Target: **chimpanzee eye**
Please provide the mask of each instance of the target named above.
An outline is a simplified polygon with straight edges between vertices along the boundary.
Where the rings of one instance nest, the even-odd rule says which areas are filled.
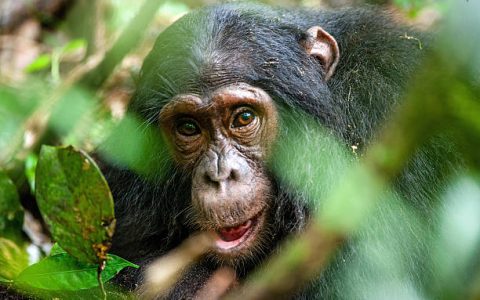
[[[254,112],[250,110],[244,110],[236,115],[232,123],[232,127],[241,127],[246,126],[253,122],[255,120],[256,116]]]
[[[192,136],[196,135],[200,133],[200,129],[196,123],[192,120],[182,120],[177,124],[176,128],[177,132],[182,135],[187,136]]]

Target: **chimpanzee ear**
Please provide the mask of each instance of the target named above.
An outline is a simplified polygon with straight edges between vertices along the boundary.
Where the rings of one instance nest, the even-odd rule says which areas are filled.
[[[328,80],[334,73],[336,67],[338,63],[340,55],[338,45],[335,39],[327,32],[322,28],[318,26],[314,26],[307,30],[307,34],[306,38],[302,42],[302,44],[308,54],[313,56],[319,60],[323,67],[325,72],[325,80]]]

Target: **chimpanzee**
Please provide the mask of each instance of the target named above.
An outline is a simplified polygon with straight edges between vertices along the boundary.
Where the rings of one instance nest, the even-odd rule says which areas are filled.
[[[276,249],[286,237],[302,230],[312,213],[320,207],[321,199],[308,200],[308,193],[296,189],[275,172],[272,163],[283,164],[276,160],[276,146],[290,143],[286,138],[290,129],[286,120],[293,117],[294,123],[308,130],[310,118],[324,128],[327,135],[343,144],[353,160],[371,143],[377,131],[397,105],[412,73],[419,64],[427,41],[424,35],[394,21],[388,13],[372,7],[355,8],[333,11],[275,8],[249,3],[230,3],[200,9],[185,15],[159,35],[154,47],[144,62],[138,86],[129,109],[149,127],[158,132],[168,151],[155,153],[144,161],[153,160],[163,166],[162,175],[145,176],[119,164],[108,168],[106,175],[113,192],[118,226],[111,251],[143,265],[173,248],[195,231],[211,231],[216,237],[216,249],[191,268],[170,293],[170,298],[191,298],[219,266],[228,265],[234,268],[240,281]],[[396,193],[408,199],[409,204],[425,215],[444,176],[434,173],[438,167],[453,168],[453,163],[431,158],[428,150],[420,150],[396,183]],[[297,294],[298,298],[346,298],[341,273],[357,251],[353,242],[348,244],[319,279]],[[417,240],[407,271],[412,281],[421,280],[414,272],[423,265],[417,259],[421,254],[421,241]],[[142,280],[141,274],[124,274],[121,280],[133,287]],[[327,167],[331,176],[335,177],[335,156]],[[312,185],[323,185],[317,178],[311,178]],[[384,219],[378,222],[388,224],[387,213],[383,213]],[[310,162],[296,166],[304,169]],[[319,144],[319,151],[329,150]]]

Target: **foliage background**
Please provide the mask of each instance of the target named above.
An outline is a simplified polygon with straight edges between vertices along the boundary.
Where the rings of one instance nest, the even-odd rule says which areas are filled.
[[[135,166],[138,149],[144,143],[134,135],[137,124],[126,117],[126,108],[144,57],[161,31],[179,17],[192,9],[217,2],[212,0],[160,1],[108,0],[99,1],[75,0],[27,1],[5,0],[0,3],[0,181],[0,279],[5,282],[1,293],[20,272],[50,253],[52,240],[35,201],[35,170],[41,145],[71,145],[89,152],[94,150],[103,142],[121,131],[123,139],[122,153],[109,153]],[[367,286],[353,282],[350,293],[353,298],[360,291],[368,298],[381,298],[382,290],[397,286],[401,298],[463,298],[480,299],[480,217],[479,153],[480,121],[479,95],[480,77],[480,56],[473,50],[479,47],[478,5],[470,4],[472,11],[457,9],[453,1],[403,0],[323,0],[287,0],[275,1],[265,0],[269,4],[325,8],[368,3],[382,6],[397,13],[400,20],[422,28],[445,33],[438,46],[450,51],[439,51],[419,76],[424,79],[413,88],[405,109],[383,135],[396,137],[380,139],[379,146],[362,158],[366,166],[359,167],[360,175],[350,175],[345,195],[332,195],[333,199],[360,198],[356,188],[363,183],[374,188],[376,184],[387,185],[425,134],[441,131],[445,122],[466,161],[466,171],[455,175],[443,192],[440,208],[436,211],[440,232],[432,233],[422,228],[422,217],[403,207],[390,211],[393,224],[397,222],[401,233],[393,238],[384,232],[365,238],[366,260],[376,261],[372,274],[383,268],[385,273],[401,274],[403,265],[394,263],[399,251],[390,245],[407,244],[412,234],[425,235],[435,271],[441,273],[442,282],[433,282],[428,293],[416,290],[412,284],[398,281],[386,283],[384,279],[373,276]],[[345,219],[358,220],[348,226],[355,227],[366,217],[339,205]],[[369,174],[369,165],[390,166],[385,173]],[[417,122],[414,126],[402,127],[402,120],[417,120],[426,115],[429,122]],[[281,277],[282,272],[272,267],[281,283],[292,279]],[[259,294],[257,287],[248,282],[246,287]],[[435,75],[444,74],[446,69],[450,75],[446,80]],[[350,273],[359,272],[367,267],[360,265]],[[308,262],[309,255],[296,253]],[[137,18],[153,24],[138,24]],[[275,286],[274,278],[264,284]],[[373,178],[373,182],[363,182],[362,178]],[[388,154],[385,161],[379,153]],[[305,268],[301,261],[297,266]]]

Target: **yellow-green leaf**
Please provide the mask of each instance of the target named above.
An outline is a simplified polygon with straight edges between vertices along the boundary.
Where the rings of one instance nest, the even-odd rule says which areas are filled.
[[[12,279],[28,266],[28,255],[24,248],[18,245],[14,242],[6,238],[0,237],[0,277],[7,279]]]

